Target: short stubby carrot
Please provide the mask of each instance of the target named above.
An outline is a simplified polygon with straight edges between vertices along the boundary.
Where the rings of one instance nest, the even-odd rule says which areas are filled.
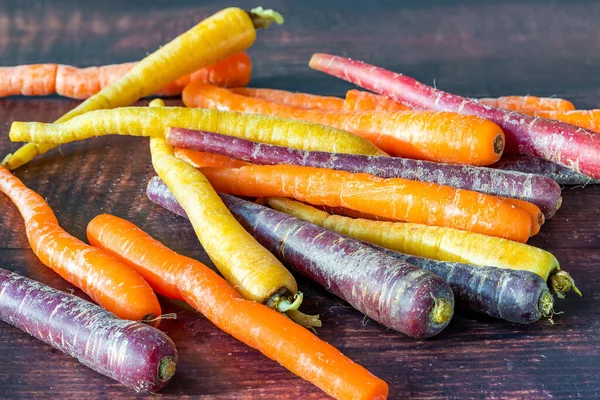
[[[565,111],[574,110],[575,106],[569,101],[559,98],[554,98],[530,96],[503,96],[496,98],[484,98],[476,99],[480,102],[489,106],[518,112],[528,114],[534,114],[538,111],[545,110]]]
[[[174,81],[201,68],[211,65],[227,57],[243,51],[252,45],[256,37],[256,29],[268,26],[273,22],[282,23],[284,18],[272,10],[264,10],[260,7],[249,12],[233,7],[223,10],[204,20],[149,55],[139,62],[118,80],[102,89],[97,93],[60,118],[57,122],[64,122],[89,111],[127,106],[139,99],[154,93]],[[9,169],[14,169],[30,161],[36,156],[55,148],[53,144],[43,144],[29,143],[19,148],[16,153],[7,155],[1,164]]]
[[[242,87],[233,89],[232,90],[234,93],[248,97],[254,97],[280,104],[309,109],[314,109],[334,111],[339,111],[343,109],[344,104],[344,100],[340,98],[331,96],[324,96],[305,93],[293,92],[283,90],[259,88],[249,88]]]
[[[584,128],[600,134],[600,109],[593,109],[591,110],[575,110],[569,111],[547,110],[539,110],[534,112],[533,115],[540,117],[564,122]]]
[[[225,89],[199,82],[192,82],[183,90],[183,101],[189,107],[215,108],[306,120],[349,131],[367,139],[389,154],[411,158],[462,164],[487,165],[494,163],[500,158],[504,148],[504,134],[496,124],[476,116],[466,116],[454,113],[406,110],[393,112],[369,111],[359,113],[339,111],[325,111],[300,108],[270,102],[262,99],[242,96]]]
[[[32,249],[41,262],[56,272],[66,280],[81,289],[100,305],[121,318],[142,321],[152,321],[151,324],[157,325],[161,314],[161,309],[155,294],[147,282],[136,272],[126,264],[113,257],[105,251],[90,246],[70,235],[60,227],[54,214],[42,197],[28,188],[17,178],[4,168],[0,166],[0,190],[7,195],[19,210],[24,220],[27,236]]]
[[[343,109],[347,111],[369,111],[373,110],[386,111],[394,111],[409,110],[413,108],[395,101],[384,96],[369,92],[352,89],[347,91],[344,102]]]
[[[308,330],[296,324],[286,317],[261,304],[243,299],[223,278],[202,263],[176,253],[169,249],[129,222],[110,215],[100,215],[93,219],[88,226],[87,232],[90,242],[111,252],[126,261],[145,277],[158,292],[167,293],[169,297],[186,301],[222,330],[279,363],[292,372],[314,384],[328,394],[338,399],[386,399],[389,388],[386,383],[373,375],[363,367],[353,362],[333,346],[319,339]]]
[[[200,169],[217,191],[230,194],[253,197],[289,197],[315,205],[322,205],[347,208],[396,220],[451,227],[524,242],[529,238],[531,231],[531,220],[527,212],[495,197],[475,192],[428,183],[407,180],[399,178],[385,179],[362,173],[358,174],[329,169],[288,165],[275,165],[273,166],[249,166],[238,168],[204,168]]]
[[[235,168],[250,165],[252,164],[249,163],[213,153],[202,152],[181,148],[174,148],[174,155],[178,158],[187,162],[196,168],[209,167],[231,167]]]
[[[168,127],[177,127],[209,131],[248,139],[254,141],[307,150],[316,150],[334,153],[344,153],[374,155],[386,155],[368,140],[349,132],[300,120],[289,120],[275,117],[205,109],[194,109],[183,107],[163,107],[159,108],[141,107],[124,107],[110,110],[97,110],[88,112],[63,123],[48,124],[36,122],[13,122],[10,134],[11,140],[44,143],[62,144],[102,135],[117,134],[137,136],[165,137]]]

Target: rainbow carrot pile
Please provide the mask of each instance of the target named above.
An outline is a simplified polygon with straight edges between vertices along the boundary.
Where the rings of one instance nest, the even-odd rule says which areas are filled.
[[[387,328],[421,340],[439,334],[451,321],[456,307],[525,325],[554,315],[555,299],[571,291],[582,295],[553,254],[525,243],[544,229],[544,222],[561,210],[561,185],[600,183],[600,110],[579,110],[567,99],[527,96],[470,99],[429,87],[411,78],[361,62],[325,54],[314,54],[308,66],[370,90],[349,90],[344,98],[266,88],[247,88],[253,67],[245,50],[255,42],[257,29],[284,22],[278,12],[258,8],[248,11],[231,7],[211,16],[137,63],[82,68],[50,63],[0,68],[0,96],[57,94],[85,101],[53,123],[14,121],[9,131],[11,141],[28,143],[5,158],[0,169],[0,188],[21,212],[30,246],[41,262],[87,293],[98,307],[0,269],[0,318],[78,359],[95,370],[139,391],[157,391],[174,376],[178,353],[167,335],[154,328],[163,317],[157,294],[187,302],[218,327],[338,399],[387,399],[388,385],[309,330],[333,328],[331,322],[298,311],[303,298],[289,266],[356,308],[355,324],[368,317]],[[110,134],[137,136],[141,147],[150,142],[150,162],[158,175],[149,182],[146,194],[151,201],[188,220],[198,241],[223,278],[200,262],[175,253],[131,223],[108,214],[96,216],[88,225],[88,245],[66,233],[45,201],[10,172],[58,145]],[[147,107],[130,107],[135,101],[151,95],[180,96],[186,107],[168,107],[158,98]],[[114,349],[118,345],[125,355],[140,354],[140,359],[124,360]],[[94,339],[93,347],[76,343],[78,336]],[[148,213],[165,211],[146,204]],[[52,324],[55,315],[63,325]]]

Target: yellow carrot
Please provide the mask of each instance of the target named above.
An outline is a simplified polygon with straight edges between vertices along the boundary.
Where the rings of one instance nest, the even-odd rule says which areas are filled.
[[[355,219],[337,215],[332,215],[306,204],[284,198],[270,198],[266,201],[273,208],[296,217],[352,237],[363,240],[400,252],[437,260],[458,262],[482,266],[493,266],[506,269],[525,270],[535,273],[548,282],[551,289],[560,297],[572,289],[580,294],[569,274],[561,270],[557,259],[551,253],[529,245],[509,240],[456,229],[411,223],[376,221],[359,218]]]
[[[282,16],[271,10],[256,9],[248,12],[238,8],[227,8],[206,19],[143,59],[119,80],[103,89],[60,118],[57,122],[63,122],[89,111],[126,106],[157,91],[177,79],[246,49],[252,45],[256,36],[256,28],[265,27],[273,22],[282,23]],[[51,144],[41,144],[29,143],[4,159],[2,165],[9,169],[14,169],[32,160],[36,156],[56,147]]]
[[[316,150],[330,152],[375,155],[385,154],[369,141],[351,133],[333,128],[304,121],[283,119],[275,117],[205,109],[193,109],[182,107],[149,108],[145,107],[124,107],[116,109],[91,111],[63,123],[48,124],[36,122],[13,122],[10,134],[11,140],[59,144],[67,143],[92,137],[118,133],[122,135],[164,137],[168,128],[173,127],[202,130],[240,137],[254,141],[307,150]]]

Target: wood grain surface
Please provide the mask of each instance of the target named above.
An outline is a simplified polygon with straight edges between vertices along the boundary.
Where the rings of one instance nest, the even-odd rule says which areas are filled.
[[[494,96],[506,94],[555,95],[571,99],[580,109],[600,104],[600,6],[597,2],[519,1],[404,1],[266,1],[261,5],[282,11],[287,23],[260,33],[256,45],[249,51],[254,65],[253,85],[341,96],[350,85],[310,70],[306,65],[312,52],[328,51],[360,59],[402,72],[447,90],[470,96]],[[307,279],[296,277],[305,297],[306,313],[320,313],[324,324],[318,335],[389,383],[391,399],[412,398],[588,398],[600,398],[600,226],[600,187],[565,188],[563,206],[531,242],[556,254],[563,268],[571,272],[585,296],[558,301],[554,325],[547,321],[521,326],[461,312],[439,337],[419,342],[381,327]],[[4,1],[0,1],[0,64],[7,65],[41,62],[58,62],[84,66],[137,60],[226,4],[219,1],[110,1]],[[152,173],[147,139],[114,136],[66,145],[15,171],[18,177],[48,200],[65,230],[84,240],[86,223],[99,213],[110,213],[131,220],[168,246],[209,264],[188,223],[149,203],[143,191]],[[181,356],[176,376],[161,394],[161,398],[276,399],[321,399],[327,396],[261,354],[225,334],[187,306],[161,298],[165,312],[176,312],[179,317],[160,326],[175,340]],[[0,375],[0,398],[122,399],[152,397],[136,394],[11,326],[0,322],[0,353],[4,357]],[[74,289],[39,262],[30,250],[19,213],[5,196],[0,196],[0,265],[63,290]],[[77,101],[51,97],[0,99],[0,147],[2,155],[17,148],[6,137],[12,120],[52,121],[76,105]],[[258,3],[235,1],[228,4],[251,8]]]

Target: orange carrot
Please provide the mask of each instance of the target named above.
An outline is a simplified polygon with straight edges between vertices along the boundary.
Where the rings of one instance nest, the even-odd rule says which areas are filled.
[[[369,111],[358,113],[335,111],[309,110],[270,102],[262,99],[242,96],[228,90],[195,81],[190,83],[183,91],[183,101],[189,107],[212,108],[279,116],[279,117],[301,119],[348,131],[365,138],[388,153],[405,157],[453,163],[466,163],[476,165],[490,165],[499,159],[504,147],[504,134],[496,124],[478,117],[461,115],[454,113],[419,111],[403,111],[391,112]]]
[[[148,280],[159,293],[168,293],[169,297],[186,301],[221,329],[279,363],[297,375],[311,382],[333,397],[340,399],[386,399],[389,389],[386,383],[346,357],[334,347],[318,338],[309,331],[277,312],[259,303],[243,299],[227,282],[211,269],[197,261],[175,253],[129,222],[110,215],[99,215],[88,224],[87,232],[90,243],[103,248],[126,261]]]
[[[234,93],[248,97],[254,97],[280,104],[309,109],[315,109],[335,111],[343,110],[344,100],[337,97],[316,95],[304,93],[299,93],[282,90],[273,89],[251,88],[241,88],[232,89]]]
[[[545,217],[540,208],[536,205],[532,203],[523,200],[511,198],[503,197],[497,197],[508,203],[527,212],[530,216],[532,229],[531,236],[535,235],[540,232],[541,227],[545,222]]]
[[[381,95],[369,92],[352,89],[352,90],[347,91],[344,103],[343,109],[349,111],[368,111],[372,110],[387,111],[393,111],[410,110],[410,107]]]
[[[600,134],[600,109],[593,109],[591,110],[581,110],[563,111],[541,110],[536,111],[533,115],[540,117],[561,121],[587,129]]]
[[[54,214],[41,196],[29,189],[17,178],[4,168],[0,166],[0,190],[8,196],[18,209],[24,219],[27,236],[32,249],[43,264],[49,267],[70,283],[80,288],[97,303],[120,318],[134,320],[152,320],[153,324],[158,325],[158,318],[161,314],[161,309],[156,296],[150,286],[136,271],[103,250],[92,247],[70,235],[60,227]]]
[[[25,65],[13,67],[0,67],[0,97],[15,95],[19,95],[32,96],[32,95],[41,96],[52,94],[55,89],[55,82],[57,71],[57,64],[34,64],[32,65]]]
[[[42,96],[51,94],[55,92],[62,96],[77,99],[87,99],[119,79],[132,69],[137,63],[130,63],[96,66],[85,68],[78,68],[68,65],[50,64],[25,65],[13,67],[0,67],[0,97],[13,95]],[[176,80],[157,92],[158,95],[171,96],[178,95],[190,81],[197,80],[219,86],[226,87],[235,87],[244,86],[249,82],[251,73],[251,61],[247,53],[241,52]]]
[[[414,222],[428,225],[445,226],[526,242],[531,232],[531,220],[527,212],[495,197],[471,191],[455,189],[450,187],[398,178],[386,179],[366,174],[358,174],[321,168],[286,165],[250,166],[238,168],[200,168],[202,172],[218,192],[253,197],[290,197],[310,204],[346,208],[400,221]]]
[[[231,167],[235,168],[250,165],[252,164],[231,158],[226,156],[210,153],[181,148],[175,148],[174,153],[176,157],[187,162],[196,168],[207,167]]]
[[[553,98],[529,96],[504,96],[496,98],[482,98],[477,100],[492,107],[500,108],[508,110],[515,111],[522,113],[531,114],[541,110],[548,110],[565,111],[574,110],[575,106],[570,102],[564,99],[558,98]]]

